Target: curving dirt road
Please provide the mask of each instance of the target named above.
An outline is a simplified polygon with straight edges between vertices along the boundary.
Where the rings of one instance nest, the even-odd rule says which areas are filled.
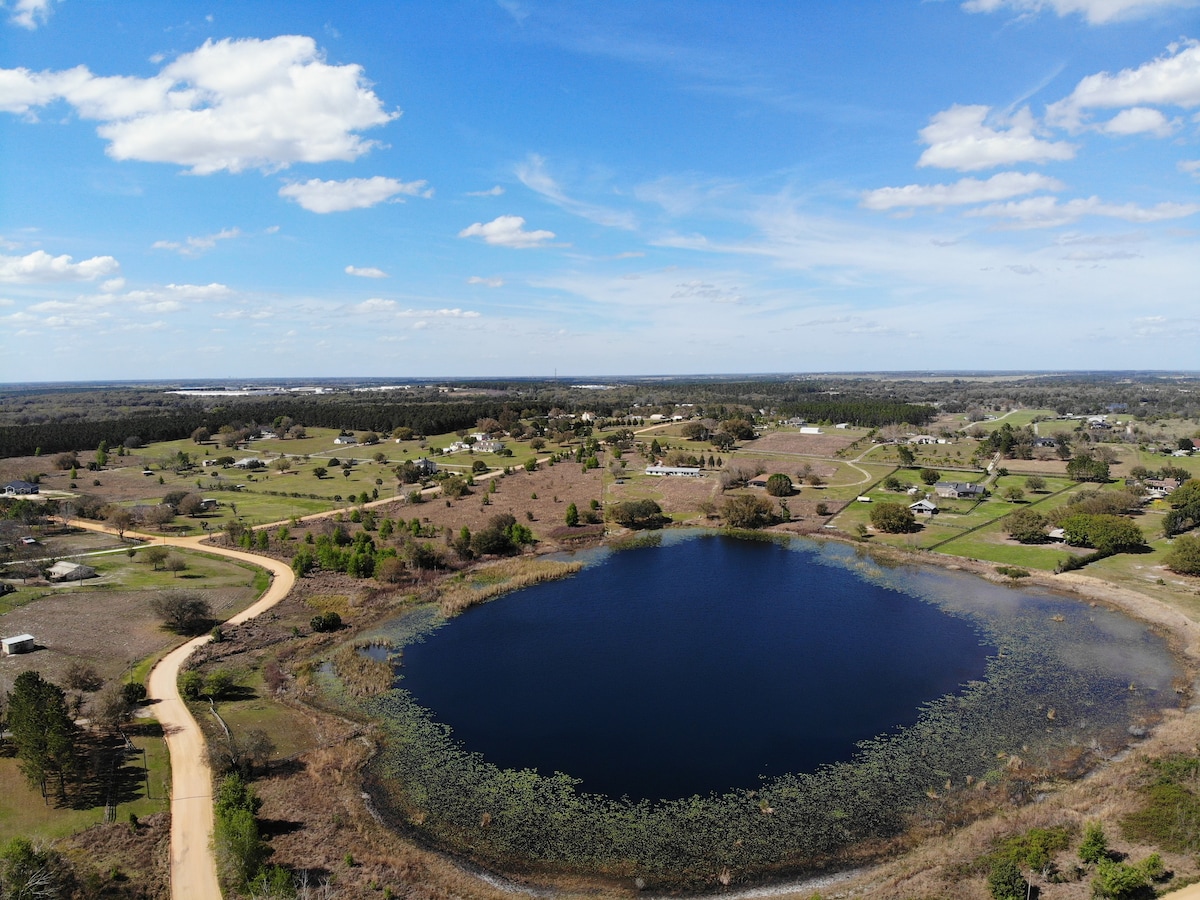
[[[178,676],[182,665],[195,649],[211,639],[207,634],[177,647],[155,665],[148,678],[148,692],[155,714],[163,729],[172,767],[171,808],[171,900],[222,900],[215,858],[211,845],[214,826],[211,776],[203,733],[178,692]],[[227,624],[237,624],[256,617],[283,599],[294,585],[295,577],[289,566],[277,560],[245,552],[200,543],[204,537],[163,538],[126,531],[128,537],[169,546],[198,550],[252,563],[272,573],[272,583],[259,599],[245,610],[229,619]],[[114,533],[112,529],[93,523],[74,521],[74,525],[90,530]]]

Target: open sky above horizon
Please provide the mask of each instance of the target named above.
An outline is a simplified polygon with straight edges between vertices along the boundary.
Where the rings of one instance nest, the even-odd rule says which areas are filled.
[[[894,0],[828,3],[481,0],[395,3],[0,1],[0,382],[162,378],[551,375],[945,369],[1196,369],[1200,324],[1200,7],[1194,0]]]

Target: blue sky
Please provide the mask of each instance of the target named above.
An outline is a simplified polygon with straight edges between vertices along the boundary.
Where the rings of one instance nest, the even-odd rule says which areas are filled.
[[[98,0],[3,0],[0,24],[0,381],[305,376],[592,375],[939,369],[1197,369],[1200,323],[1200,6],[1193,0],[895,0],[883,2],[410,2],[105,2]]]

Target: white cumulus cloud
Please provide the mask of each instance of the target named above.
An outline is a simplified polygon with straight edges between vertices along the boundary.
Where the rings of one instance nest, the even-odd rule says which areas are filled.
[[[984,180],[967,177],[951,184],[918,185],[912,184],[901,187],[887,187],[867,192],[863,195],[862,206],[869,209],[884,211],[896,208],[939,207],[999,201],[1037,191],[1059,191],[1065,186],[1057,180],[1037,173],[1003,172]]]
[[[30,30],[34,30],[49,19],[53,6],[54,0],[16,0],[11,5],[10,21],[14,24]]]
[[[1073,14],[1080,14],[1091,24],[1102,24],[1117,20],[1145,15],[1170,7],[1184,7],[1193,5],[1195,0],[968,0],[962,5],[967,11],[988,13],[1003,9],[1011,10],[1024,15],[1038,13],[1045,10],[1051,10],[1061,17]]]
[[[1068,143],[1045,140],[1036,135],[1036,122],[1027,108],[1020,109],[998,128],[986,123],[991,108],[983,105],[956,105],[934,115],[927,126],[920,131],[921,141],[929,146],[918,159],[918,165],[971,171],[1024,162],[1040,163],[1073,159],[1076,147]]]
[[[385,124],[400,115],[386,110],[357,65],[328,65],[311,37],[288,35],[267,39],[210,40],[192,52],[181,55],[150,79],[127,76],[100,77],[83,68],[35,73],[23,68],[0,70],[0,109],[23,114],[57,100],[67,101],[82,117],[101,121],[98,132],[108,143],[107,153],[115,159],[173,163],[200,174],[256,168],[275,170],[299,162],[353,161],[376,146],[357,132]]]
[[[44,251],[38,250],[21,257],[0,255],[0,283],[19,283],[89,281],[110,275],[118,271],[120,267],[116,259],[110,256],[95,257],[75,263],[70,255],[52,256]]]
[[[475,223],[459,232],[459,237],[482,237],[487,244],[517,248],[525,248],[541,246],[544,242],[553,239],[556,234],[546,230],[524,231],[526,220],[521,216],[503,215],[487,223]]]
[[[1146,107],[1134,107],[1120,112],[1101,127],[1104,132],[1115,135],[1152,134],[1159,137],[1166,137],[1173,133],[1177,123],[1168,120],[1166,116],[1158,110]]]
[[[1089,110],[1105,108],[1126,108],[1163,105],[1189,108],[1200,106],[1200,41],[1188,41],[1170,46],[1166,54],[1137,68],[1124,69],[1115,74],[1101,72],[1083,78],[1069,96],[1047,107],[1047,122],[1067,128],[1081,127]]]
[[[287,184],[279,190],[279,195],[295,201],[306,210],[322,214],[371,207],[394,198],[402,202],[402,196],[432,196],[432,190],[428,189],[424,180],[405,182],[381,176],[369,178],[356,178],[343,181],[325,181],[317,179]]]
[[[376,267],[358,267],[351,265],[347,265],[344,270],[346,274],[358,277],[377,279],[388,278],[387,273]]]

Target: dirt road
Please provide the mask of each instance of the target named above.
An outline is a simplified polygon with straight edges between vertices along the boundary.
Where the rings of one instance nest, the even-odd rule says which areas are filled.
[[[187,642],[166,655],[151,671],[148,681],[149,700],[155,715],[163,728],[172,766],[171,819],[171,900],[222,900],[215,858],[211,846],[214,824],[211,777],[203,734],[178,692],[177,680],[182,665],[195,649],[211,639],[206,635]],[[290,592],[295,579],[290,567],[280,561],[237,550],[202,544],[203,536],[170,539],[126,531],[126,536],[157,544],[197,550],[252,563],[271,572],[273,581],[258,601],[229,620],[227,624],[237,624],[254,618],[280,601]],[[75,525],[91,530],[113,533],[111,529],[98,524],[76,521]]]

